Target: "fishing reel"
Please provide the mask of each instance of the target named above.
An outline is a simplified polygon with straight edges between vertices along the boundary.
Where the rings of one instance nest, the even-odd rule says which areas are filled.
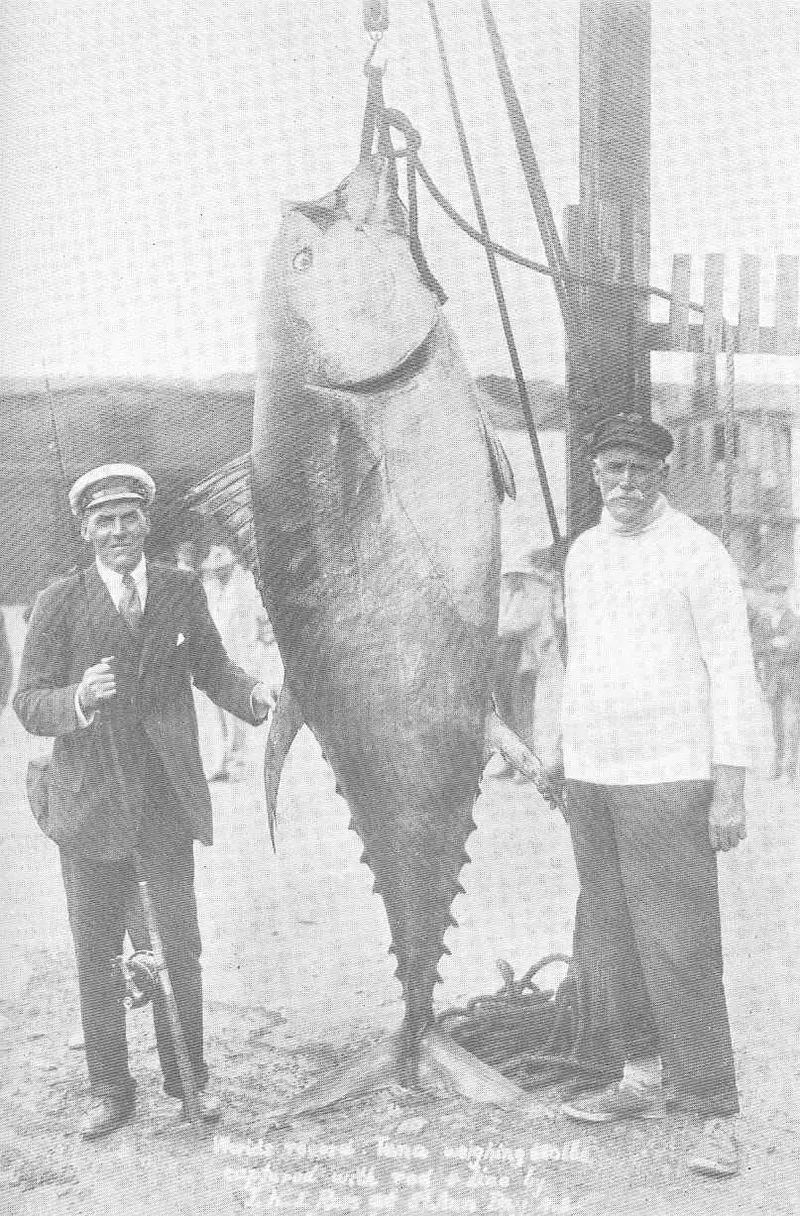
[[[112,961],[112,969],[117,980],[119,989],[118,1001],[128,1010],[139,1008],[150,1002],[158,987],[158,968],[154,955],[148,951],[138,951],[127,957],[118,954]]]

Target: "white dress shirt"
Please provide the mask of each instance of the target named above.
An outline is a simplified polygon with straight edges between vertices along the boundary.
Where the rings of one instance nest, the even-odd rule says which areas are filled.
[[[123,575],[115,571],[96,560],[96,568],[114,603],[115,608],[119,611],[123,592]],[[143,555],[136,567],[130,572],[136,586],[142,610],[144,611],[148,591],[146,560]]]
[[[124,575],[113,570],[96,559],[95,564],[99,575],[110,595],[116,609],[119,613],[121,600],[124,593],[123,582]],[[147,586],[146,559],[143,555],[136,567],[130,572],[135,584],[143,612],[147,596]],[[87,715],[82,711],[77,689],[74,699],[74,705],[79,724],[83,727],[89,726],[94,718],[96,710]]]

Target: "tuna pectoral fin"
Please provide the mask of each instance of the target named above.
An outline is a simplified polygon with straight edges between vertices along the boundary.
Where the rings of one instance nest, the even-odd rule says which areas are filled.
[[[493,477],[498,499],[502,502],[505,497],[515,500],[516,496],[516,486],[512,466],[491,421],[479,405],[478,412],[489,452]]]
[[[284,681],[271,722],[266,743],[264,759],[264,779],[270,837],[275,851],[275,831],[277,819],[277,798],[282,768],[293,741],[304,721],[304,714],[299,704]]]
[[[211,516],[217,520],[225,530],[235,536],[237,550],[252,572],[258,587],[261,581],[253,523],[252,480],[251,458],[249,452],[234,459],[187,492],[185,501],[191,510]]]
[[[563,811],[564,807],[561,798],[549,783],[544,767],[538,757],[534,754],[508,725],[502,721],[493,707],[486,716],[484,743],[484,762],[497,750],[506,761],[524,776],[532,781],[543,798]]]

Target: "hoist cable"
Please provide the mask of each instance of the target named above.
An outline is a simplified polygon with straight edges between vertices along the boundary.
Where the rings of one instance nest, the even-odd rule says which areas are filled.
[[[581,388],[591,387],[597,393],[573,301],[566,287],[569,266],[557,231],[528,130],[490,5],[487,0],[482,0],[482,9],[503,97],[517,148],[521,166],[551,272],[570,348],[578,356],[583,374],[579,381],[579,404],[589,413],[585,403],[580,401]]]
[[[562,539],[530,403],[515,341],[494,251],[491,245],[488,227],[472,159],[463,124],[434,0],[426,0],[435,35],[443,74],[479,226],[485,241],[484,246],[506,341],[532,448],[554,544],[558,546]]]

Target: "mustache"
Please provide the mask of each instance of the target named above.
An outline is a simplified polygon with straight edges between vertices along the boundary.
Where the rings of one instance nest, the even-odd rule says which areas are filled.
[[[608,500],[627,499],[634,499],[639,501],[643,500],[644,496],[638,488],[634,488],[630,490],[625,490],[618,486],[608,493]]]

